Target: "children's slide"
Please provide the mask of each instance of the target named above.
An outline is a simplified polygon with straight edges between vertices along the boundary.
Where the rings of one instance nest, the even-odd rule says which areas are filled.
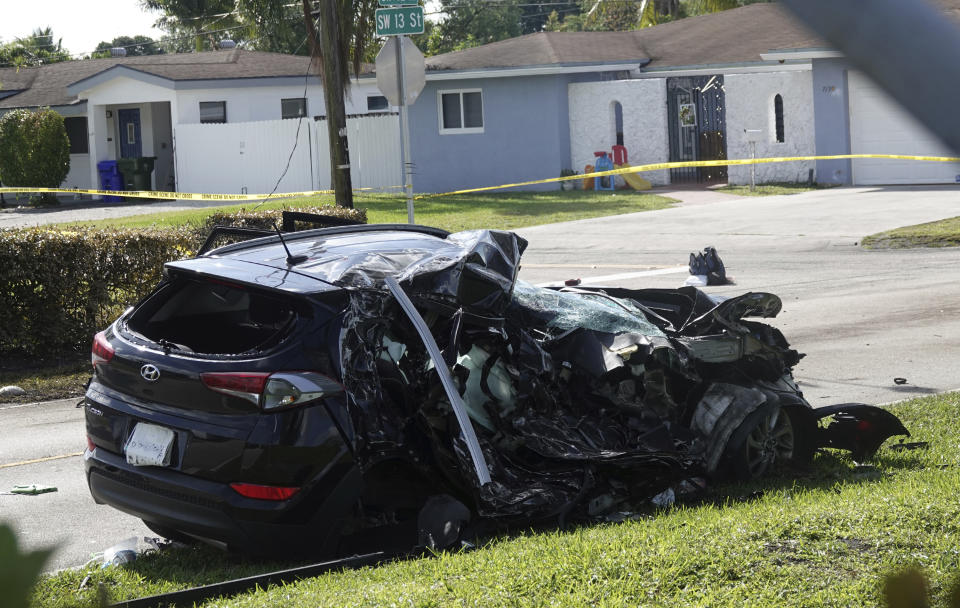
[[[628,186],[635,190],[641,191],[651,189],[651,183],[647,180],[639,176],[639,173],[625,173],[620,175]],[[618,169],[622,169],[632,167],[628,161],[628,156],[626,148],[622,145],[616,145],[612,147],[614,167]]]
[[[627,185],[633,189],[639,191],[648,190],[652,187],[650,182],[644,178],[640,177],[638,173],[625,173],[618,176],[623,178]],[[623,164],[619,165],[615,165],[615,168],[620,169],[629,168],[631,164]]]

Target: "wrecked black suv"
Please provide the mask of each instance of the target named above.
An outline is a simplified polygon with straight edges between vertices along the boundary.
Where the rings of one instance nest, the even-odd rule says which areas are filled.
[[[856,403],[811,410],[791,376],[799,357],[776,328],[747,318],[776,316],[782,306],[777,296],[757,292],[723,300],[695,289],[539,288],[516,279],[526,241],[510,232],[472,231],[450,234],[435,228],[403,225],[357,225],[268,235],[214,249],[193,259],[168,263],[158,288],[95,338],[92,351],[94,374],[84,401],[88,438],[85,466],[93,498],[143,519],[152,530],[171,538],[193,537],[250,552],[305,550],[334,555],[353,539],[447,546],[469,525],[583,520],[629,510],[688,479],[754,478],[779,465],[804,465],[821,446],[850,449],[857,460],[869,457],[888,436],[907,433],[898,419],[884,410]]]

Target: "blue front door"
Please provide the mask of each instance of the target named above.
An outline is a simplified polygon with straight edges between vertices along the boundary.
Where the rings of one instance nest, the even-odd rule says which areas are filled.
[[[120,154],[121,158],[137,158],[142,157],[140,113],[140,109],[122,109],[118,111],[119,126]]]

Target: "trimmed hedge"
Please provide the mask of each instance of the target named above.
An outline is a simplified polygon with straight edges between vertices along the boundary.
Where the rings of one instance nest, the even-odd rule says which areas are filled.
[[[112,230],[85,228],[62,230],[35,228],[0,232],[0,357],[17,357],[47,360],[88,350],[92,335],[107,325],[129,305],[148,293],[159,280],[163,261],[187,257],[191,253],[187,246],[195,240],[190,230]]]
[[[119,229],[79,227],[53,229],[41,228],[0,231],[0,362],[17,358],[20,363],[68,358],[89,350],[93,334],[109,325],[124,309],[149,293],[160,279],[163,265],[167,261],[191,257],[209,232],[208,228]],[[215,214],[206,224],[270,227],[270,220],[280,221],[280,211],[244,212]],[[364,211],[329,207],[296,209],[296,210],[366,221]]]
[[[251,211],[245,209],[232,213],[215,212],[210,215],[199,229],[205,237],[214,226],[221,225],[252,228],[273,229],[274,221],[277,226],[281,226],[282,211],[302,212],[344,219],[348,219],[363,223],[367,223],[366,209],[353,209],[327,205],[319,207],[292,207],[285,209],[274,209]]]

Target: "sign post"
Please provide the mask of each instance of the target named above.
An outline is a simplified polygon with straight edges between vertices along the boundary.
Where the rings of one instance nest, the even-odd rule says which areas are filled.
[[[401,150],[401,163],[404,179],[403,183],[407,198],[408,224],[415,224],[414,213],[412,179],[412,161],[410,151],[409,121],[405,87],[405,71],[402,40],[400,36],[396,36],[393,40],[397,56],[397,77],[399,86],[400,108]]]
[[[379,0],[379,5],[392,7],[377,9],[375,15],[377,36],[391,36],[376,58],[377,85],[391,103],[399,106],[401,138],[401,177],[407,200],[408,223],[415,224],[414,215],[412,177],[412,165],[409,138],[408,104],[414,102],[424,84],[424,61],[422,55],[406,35],[423,33],[423,8],[419,6],[405,6],[413,0]],[[413,77],[413,87],[408,87],[410,77]]]

